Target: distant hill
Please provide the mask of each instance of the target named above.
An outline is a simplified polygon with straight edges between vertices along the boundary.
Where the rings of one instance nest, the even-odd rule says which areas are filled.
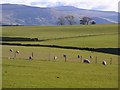
[[[47,8],[33,7],[24,5],[10,4],[0,4],[1,7],[2,5],[2,12],[0,9],[0,13],[2,13],[2,20],[0,20],[0,24],[3,25],[17,25],[15,24],[20,25],[58,25],[56,24],[57,22],[57,18],[61,16],[72,15],[76,16],[75,17],[76,22],[78,22],[75,24],[79,24],[79,17],[87,16],[90,17],[95,20],[97,24],[105,24],[118,23],[118,14],[117,12],[109,11],[97,11],[93,10],[81,9],[75,7],[69,6],[65,6],[55,7]]]

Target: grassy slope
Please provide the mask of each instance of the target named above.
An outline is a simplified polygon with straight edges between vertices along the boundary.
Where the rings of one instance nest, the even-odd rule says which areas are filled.
[[[87,51],[81,50],[83,51],[79,50],[72,50],[62,49],[52,48],[36,47],[27,47],[11,46],[3,46],[3,57],[13,57],[14,55],[14,53],[10,53],[9,50],[10,48],[14,50],[14,51],[19,50],[20,52],[20,54],[16,56],[18,57],[16,58],[28,59],[28,58],[31,54],[33,51],[34,55],[34,59],[39,60],[49,60],[49,55],[50,57],[50,59],[53,60],[53,58],[55,55],[58,56],[57,62],[58,61],[62,61],[60,60],[64,61],[63,54],[66,54],[67,56],[67,61],[77,62],[81,62],[80,59],[77,58],[78,54],[79,55],[83,56],[83,60],[85,58],[89,58],[90,55],[94,56],[92,57],[94,58],[90,61],[93,63],[95,63],[95,58],[97,55],[98,59],[98,63],[100,63],[101,65],[102,60],[106,60],[109,65],[110,59],[111,58],[113,58],[113,64],[117,64],[118,56],[116,55],[101,53],[94,52],[94,53]]]
[[[28,42],[8,42],[11,43],[15,43],[30,44],[36,44],[51,45],[66,46],[78,47],[82,47],[97,48],[117,48],[118,46],[118,35],[117,34],[113,34],[111,35],[102,35],[98,36],[100,35],[96,36],[92,36],[84,37],[72,38],[64,39],[56,40],[52,40],[40,42],[30,42],[32,41]]]
[[[31,47],[27,47],[7,46],[3,46],[3,87],[76,87],[74,88],[81,87],[86,87],[84,88],[91,87],[95,88],[104,87],[117,87],[118,83],[118,75],[117,70],[118,72],[118,67],[117,63],[118,57],[115,55],[100,53],[93,53],[86,51],[71,50],[59,49],[51,48]],[[91,26],[93,25],[89,26],[70,26],[48,27],[42,27],[36,26],[28,27],[30,26],[14,27],[3,27],[3,36],[20,37],[37,37],[41,39],[46,39],[63,37],[67,37],[83,35],[92,34],[106,34],[117,33],[117,25],[99,25]],[[88,46],[93,47],[91,46],[98,47],[116,47],[117,39],[116,41],[117,35],[118,34],[115,34],[111,36],[107,35],[102,35],[105,37],[96,36],[87,38],[82,38],[84,41],[80,39],[80,38],[76,38],[52,41],[43,42],[40,44],[52,44],[69,45],[82,46],[87,44]],[[77,56],[78,54],[84,56],[82,57],[87,58],[91,55],[94,57],[90,65],[79,63],[77,63],[81,61],[78,61]],[[10,57],[14,55],[9,52],[10,47],[14,50],[19,50],[21,54],[17,55],[17,60],[9,60],[4,57]],[[31,54],[31,52],[34,52],[35,57],[35,61],[28,61],[27,59]],[[102,66],[100,62],[104,59],[108,62],[108,66],[106,67]],[[103,40],[103,42],[96,43],[95,45],[91,45],[92,43],[93,42],[89,43],[83,42],[85,41],[90,42],[92,40],[94,42]],[[68,61],[66,64],[64,61],[63,54],[67,54],[68,56]],[[55,55],[59,56],[58,57],[57,63],[53,61],[53,56]],[[109,58],[112,57],[113,59],[113,64],[109,66]],[[95,57],[98,56],[98,65],[94,64],[95,62]],[[50,53],[50,57],[51,61],[40,61],[43,60],[48,60],[49,56]],[[74,43],[78,41],[82,42],[82,44],[78,43]],[[61,78],[56,78],[58,76]],[[106,42],[108,43],[110,44],[106,44]]]
[[[46,39],[61,38],[70,37],[81,36],[85,35],[87,36],[85,37],[70,38],[57,40],[53,40],[42,42],[13,42],[16,43],[20,43],[27,44],[25,43],[34,44],[46,44],[59,45],[66,46],[83,47],[84,47],[103,48],[114,48],[118,47],[118,29],[116,24],[111,24],[113,25],[97,25],[79,26],[57,26],[59,27],[51,26],[46,26],[48,27],[40,26],[42,27],[36,26],[29,26],[7,27],[3,27],[3,36],[16,37],[29,37],[29,38],[33,37],[41,39]],[[86,35],[95,35],[97,36],[88,36]]]
[[[104,34],[102,33],[106,34],[113,33],[118,33],[118,29],[116,24],[113,24],[109,25],[96,25],[80,26],[25,26],[9,27],[3,27],[3,36],[16,37],[31,37],[29,38],[33,37],[41,39],[48,39],[52,38],[67,37],[76,36],[90,34]]]
[[[36,88],[74,88],[112,88],[117,88],[118,86],[118,79],[117,66],[115,65],[109,65],[105,67],[105,66],[93,64],[86,64],[69,62],[65,63],[66,62],[53,62],[45,61],[47,62],[41,61],[31,61],[18,59],[16,60],[9,60],[4,58],[3,61],[3,89],[4,87],[8,88],[13,87],[25,88],[29,87]],[[57,78],[58,77],[60,78]]]

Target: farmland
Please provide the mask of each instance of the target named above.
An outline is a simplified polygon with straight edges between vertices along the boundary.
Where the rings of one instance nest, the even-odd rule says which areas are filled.
[[[111,54],[107,53],[93,52],[84,50],[64,49],[59,48],[43,47],[19,46],[15,46],[4,45],[2,46],[3,56],[2,54],[3,61],[2,59],[3,65],[3,87],[6,88],[20,87],[27,88],[25,87],[40,88],[117,88],[118,86],[118,55]],[[3,41],[3,42],[11,43],[30,44],[50,45],[67,46],[76,47],[85,48],[83,47],[92,48],[118,48],[118,31],[117,26],[116,24],[113,24],[109,25],[103,25],[73,26],[27,26],[7,27],[3,27],[3,37],[8,37],[33,38],[37,38],[40,40],[38,41]],[[78,54],[84,58],[82,59],[87,58],[91,60],[91,64],[83,64],[81,59],[77,58]],[[20,52],[15,58],[14,56],[14,52],[10,52],[9,50],[10,48],[14,50],[14,51],[19,50]],[[104,66],[101,64],[102,60],[106,60],[108,66]],[[28,57],[32,54],[30,53],[34,53],[34,55],[33,60],[29,60]],[[67,62],[64,61],[63,53],[67,55]],[[59,57],[55,60],[54,61],[54,56],[55,56]],[[110,58],[112,58],[112,65],[110,62]],[[88,56],[93,56],[92,60]],[[96,56],[97,58],[97,64],[96,61]]]

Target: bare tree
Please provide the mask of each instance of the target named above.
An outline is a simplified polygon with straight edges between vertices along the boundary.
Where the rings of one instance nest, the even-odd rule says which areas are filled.
[[[65,25],[65,18],[61,16],[58,18],[58,20],[57,24],[60,25]]]
[[[74,16],[70,15],[66,16],[65,18],[69,24],[69,25],[73,25],[75,23],[74,18]]]

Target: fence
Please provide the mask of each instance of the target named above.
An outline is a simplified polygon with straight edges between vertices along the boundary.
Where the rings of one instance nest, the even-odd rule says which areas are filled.
[[[9,59],[13,59],[14,57],[14,60],[19,58],[20,59],[30,60],[29,59],[30,56],[33,56],[32,59],[32,60],[36,60],[49,61],[57,61],[72,62],[81,62],[85,59],[89,59],[90,61],[90,63],[97,64],[101,64],[104,59],[107,63],[108,64],[118,64],[118,58],[116,57],[110,57],[105,55],[101,56],[100,56],[96,54],[90,55],[92,54],[88,55],[79,53],[78,54],[66,53],[52,52],[48,51],[50,52],[46,52],[38,51],[40,52],[34,51],[35,52],[29,51],[23,51],[25,50],[20,51],[19,55],[18,53],[15,53],[15,51],[11,52],[9,50],[7,51],[3,51],[3,53],[2,57],[8,57]]]

